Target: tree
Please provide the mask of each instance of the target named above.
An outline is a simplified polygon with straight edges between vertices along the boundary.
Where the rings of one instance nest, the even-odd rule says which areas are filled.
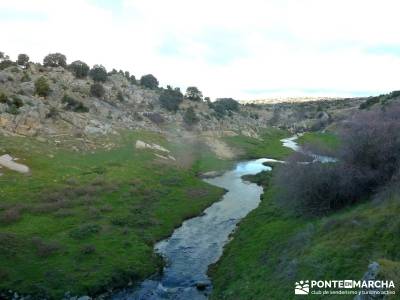
[[[209,105],[214,109],[217,114],[218,117],[224,117],[227,112],[238,111],[240,107],[240,104],[235,100],[231,98],[219,98],[214,102]]]
[[[171,89],[173,88],[169,85],[165,91],[164,89],[160,96],[159,100],[162,107],[170,111],[176,111],[179,109],[179,105],[183,100],[183,95],[180,90],[179,88]]]
[[[105,82],[107,79],[107,71],[105,67],[101,65],[96,65],[90,70],[89,74],[92,79],[97,82]]]
[[[50,93],[50,88],[49,84],[47,80],[44,76],[40,76],[35,82],[35,93],[40,96],[45,97],[49,95]]]
[[[154,89],[158,87],[159,83],[155,76],[151,75],[153,74],[150,74],[142,76],[140,80],[140,84],[150,89]]]
[[[199,122],[199,119],[195,113],[193,108],[191,107],[189,107],[185,112],[183,116],[183,119],[186,124],[187,125],[191,126]]]
[[[76,78],[84,78],[88,75],[90,67],[89,69],[89,67],[85,62],[77,60],[77,61],[72,62],[69,66],[70,71],[74,74]]]
[[[9,60],[9,56],[5,54],[5,53],[0,51],[0,60]]]
[[[191,86],[186,89],[186,91],[185,98],[192,101],[201,101],[203,100],[203,96],[201,91],[196,87],[192,86]]]
[[[101,83],[95,83],[91,86],[90,91],[91,95],[95,97],[102,98],[105,94],[105,90]]]
[[[24,67],[29,63],[29,56],[26,54],[20,54],[18,55],[17,64]]]
[[[66,60],[66,56],[60,53],[53,53],[46,56],[43,61],[43,65],[47,67],[60,67],[58,66],[65,68],[67,65]]]

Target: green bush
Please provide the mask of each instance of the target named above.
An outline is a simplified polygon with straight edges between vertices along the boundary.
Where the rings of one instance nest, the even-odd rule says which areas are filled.
[[[150,89],[154,89],[158,87],[159,83],[155,76],[151,75],[153,74],[149,74],[141,77],[140,82],[141,85]]]
[[[46,56],[43,61],[43,65],[47,67],[61,67],[65,68],[67,65],[66,60],[66,56],[60,53],[51,53]]]
[[[97,82],[105,82],[107,79],[107,71],[105,67],[101,65],[96,65],[90,70],[89,74],[92,79]]]
[[[74,74],[76,78],[84,78],[88,75],[90,67],[84,62],[78,60],[73,62],[69,65],[69,70]]]
[[[25,70],[21,78],[21,82],[29,82],[31,81],[31,77],[29,75]]]
[[[162,107],[170,111],[177,111],[179,108],[180,103],[183,101],[183,95],[180,90],[179,88],[172,89],[172,87],[168,86],[167,89],[162,92],[159,98],[160,103]]]
[[[8,98],[4,93],[0,93],[0,103],[4,103],[4,104],[8,102]]]
[[[203,96],[202,93],[197,87],[191,86],[192,87],[188,87],[186,91],[185,98],[192,101],[201,101],[203,100]]]
[[[40,76],[35,82],[35,93],[40,96],[45,97],[49,95],[51,90],[49,84],[47,80],[44,76]]]
[[[91,95],[95,97],[102,98],[105,94],[105,90],[101,83],[93,83],[95,84],[91,85],[90,91]]]
[[[75,239],[84,239],[89,237],[100,231],[101,227],[97,224],[86,224],[84,225],[83,225],[70,231],[69,236]]]
[[[66,104],[64,108],[66,110],[82,113],[85,113],[89,111],[89,109],[81,102],[75,99],[68,95],[64,95],[63,100],[62,98],[62,103]]]
[[[16,64],[16,63],[10,60],[7,59],[0,62],[0,70],[3,70],[12,66],[15,66]]]

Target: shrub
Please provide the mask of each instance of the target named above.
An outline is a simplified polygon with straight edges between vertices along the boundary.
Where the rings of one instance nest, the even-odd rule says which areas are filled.
[[[6,224],[10,224],[16,222],[20,220],[21,216],[20,208],[16,207],[12,207],[4,211],[0,216],[0,223]]]
[[[96,247],[93,245],[86,245],[81,249],[81,253],[87,255],[92,254],[96,252]]]
[[[277,176],[277,185],[279,189],[278,197],[279,203],[289,210],[304,215],[318,215],[325,214],[353,203],[369,196],[377,190],[392,182],[400,170],[400,137],[398,133],[400,129],[400,104],[392,104],[387,110],[375,109],[361,112],[345,122],[340,130],[341,140],[341,147],[333,154],[338,158],[338,162],[331,164],[316,163],[307,165],[300,164],[301,160],[296,156],[291,159],[289,164],[282,166],[279,170]]]
[[[155,76],[151,75],[153,74],[149,74],[141,77],[140,82],[141,85],[150,89],[154,89],[158,87],[159,83]]]
[[[37,251],[37,255],[41,257],[49,257],[60,249],[60,245],[56,243],[52,242],[47,242],[43,240],[39,237],[33,237],[32,240],[32,242]]]
[[[70,237],[74,238],[75,239],[84,239],[89,237],[99,232],[101,228],[100,225],[96,224],[84,224],[86,225],[82,225],[70,231]]]
[[[105,67],[101,65],[96,65],[90,70],[89,74],[92,79],[97,82],[105,82],[107,79],[107,71]]]
[[[78,60],[73,62],[69,65],[69,70],[74,74],[76,78],[84,78],[88,75],[90,67],[84,62]]]
[[[8,104],[8,98],[4,93],[0,93],[0,103],[6,104],[7,102]]]
[[[49,84],[47,80],[44,76],[40,76],[35,82],[35,93],[40,96],[45,97],[49,95],[50,93],[50,88]]]
[[[90,91],[91,95],[95,97],[102,98],[105,94],[105,90],[101,83],[93,83],[95,84],[91,85]]]
[[[85,113],[89,111],[89,109],[81,102],[77,100],[66,94],[63,98],[61,102],[66,104],[64,108],[65,109],[71,111],[82,113]]]
[[[162,107],[170,111],[177,111],[179,108],[180,103],[183,101],[183,95],[180,90],[179,88],[172,89],[172,87],[168,86],[166,90],[163,90],[159,98],[160,103]]]
[[[159,125],[165,122],[164,118],[158,113],[144,113],[145,118],[146,117],[154,123],[158,125]]]
[[[17,63],[18,65],[23,66],[24,66],[24,67],[28,65],[29,61],[29,56],[25,54],[19,54],[18,56]]]
[[[31,81],[31,77],[29,75],[25,70],[21,78],[21,82],[27,82]]]
[[[16,63],[8,59],[1,61],[0,64],[0,70],[3,70],[12,66],[15,66],[16,64]]]
[[[123,102],[125,100],[123,95],[122,91],[118,91],[117,96],[117,100],[120,100],[118,101]]]
[[[43,65],[47,67],[61,67],[65,68],[67,65],[66,60],[66,56],[60,53],[51,53],[53,54],[49,54],[44,58],[43,63]]]
[[[202,93],[197,87],[191,86],[186,89],[185,99],[187,99],[193,101],[201,101],[203,100],[203,96]]]
[[[183,116],[183,121],[184,119],[185,124],[190,126],[194,125],[199,122],[199,119],[195,113],[193,108],[191,107],[189,107],[185,112]]]

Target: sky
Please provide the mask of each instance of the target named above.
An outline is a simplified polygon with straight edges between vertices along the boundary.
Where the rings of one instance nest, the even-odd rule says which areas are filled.
[[[126,70],[138,77],[150,73],[156,76],[162,86],[170,85],[179,87],[196,86],[206,95],[212,98],[231,97],[240,100],[261,99],[278,96],[362,96],[386,93],[400,88],[400,30],[399,21],[400,1],[396,0],[218,0],[48,0],[0,0],[0,49],[14,59],[20,53],[27,53],[32,61],[41,62],[47,53],[60,52],[66,55],[69,62],[80,59],[91,65],[102,64],[108,69]]]

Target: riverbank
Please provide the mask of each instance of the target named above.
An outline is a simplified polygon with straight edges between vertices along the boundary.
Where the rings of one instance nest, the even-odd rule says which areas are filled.
[[[160,271],[163,265],[162,260],[154,254],[153,247],[156,242],[168,236],[185,220],[200,214],[204,209],[220,199],[225,190],[204,183],[197,175],[208,171],[226,169],[233,165],[234,161],[220,159],[205,145],[198,143],[194,145],[168,140],[162,135],[149,132],[122,132],[99,142],[97,149],[90,151],[71,151],[73,143],[78,143],[79,139],[70,141],[68,148],[64,148],[56,141],[45,141],[32,138],[5,137],[0,140],[0,152],[11,154],[32,169],[31,174],[26,175],[6,170],[0,178],[0,291],[14,290],[20,294],[36,295],[40,298],[59,299],[68,291],[71,295],[94,295],[114,287],[132,285]],[[137,140],[158,144],[169,150],[176,161],[160,158],[155,151],[134,149]],[[261,147],[277,141],[278,135],[272,134],[277,138],[261,140],[243,138]]]
[[[266,299],[295,299],[294,290],[295,282],[302,280],[335,280],[346,279],[361,280],[370,263],[375,261],[380,265],[379,278],[400,282],[400,258],[397,250],[400,244],[397,234],[400,224],[396,217],[400,211],[400,199],[397,192],[382,194],[380,199],[370,202],[365,202],[322,218],[308,218],[291,216],[277,206],[277,188],[270,178],[257,176],[252,179],[266,187],[259,207],[242,220],[231,241],[224,249],[224,253],[219,262],[212,267],[209,273],[213,281],[214,287],[211,299],[261,300]],[[331,140],[320,134],[311,134],[313,140]],[[321,299],[319,295],[309,295],[308,299]],[[354,296],[341,296],[341,299],[352,299]],[[333,296],[326,296],[322,299],[338,299]]]

